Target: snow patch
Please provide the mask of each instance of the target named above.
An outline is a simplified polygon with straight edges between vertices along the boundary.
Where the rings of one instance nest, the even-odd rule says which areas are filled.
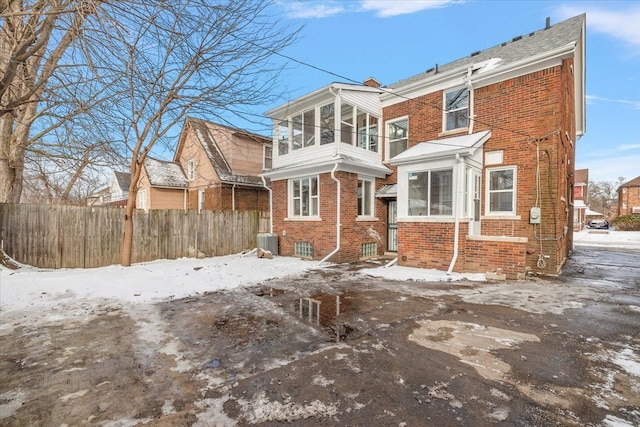
[[[261,391],[250,400],[239,399],[238,402],[245,414],[245,418],[249,424],[255,424],[272,421],[285,422],[292,422],[313,417],[331,417],[337,414],[337,404],[326,404],[318,400],[315,400],[304,405],[292,402],[290,397],[286,397],[283,402],[275,401],[270,401],[265,392]]]

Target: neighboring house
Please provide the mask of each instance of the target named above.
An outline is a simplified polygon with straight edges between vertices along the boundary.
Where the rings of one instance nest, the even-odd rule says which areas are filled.
[[[259,176],[264,170],[271,167],[271,140],[263,136],[199,119],[188,117],[185,121],[174,157],[174,161],[179,163],[184,171],[188,182],[188,191],[187,204],[189,209],[228,210],[256,210],[265,211],[269,210],[269,197],[268,182]]]
[[[640,175],[620,185],[617,191],[618,193],[618,215],[640,214]]]
[[[188,181],[179,163],[159,160],[150,157],[146,157],[137,186],[136,208],[148,211],[154,209],[187,209],[187,201]]]
[[[95,193],[88,199],[88,204],[92,206],[101,206],[124,207],[128,201],[131,178],[130,173],[114,171],[114,174],[109,185]]]
[[[585,15],[579,16],[525,35],[385,87],[370,79],[363,85],[334,83],[267,112],[274,124],[273,168],[262,175],[272,180],[273,202],[273,230],[279,237],[280,254],[343,262],[388,253],[396,254],[399,265],[469,272],[504,271],[510,278],[526,273],[558,273],[572,247],[574,163],[576,142],[585,130]]]
[[[588,169],[580,169],[575,171],[574,176],[573,199],[573,212],[574,210],[573,223],[574,231],[580,231],[586,226],[586,212],[589,206],[588,193]]]

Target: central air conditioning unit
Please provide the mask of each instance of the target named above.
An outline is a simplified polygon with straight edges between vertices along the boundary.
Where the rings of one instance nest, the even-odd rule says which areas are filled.
[[[257,246],[262,249],[270,251],[274,255],[278,255],[278,235],[270,233],[259,233],[257,236]]]

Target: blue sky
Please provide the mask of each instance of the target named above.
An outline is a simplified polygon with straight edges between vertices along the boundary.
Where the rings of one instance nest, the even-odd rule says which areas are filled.
[[[279,102],[252,113],[258,114],[335,81],[360,82],[371,76],[386,85],[422,72],[436,64],[444,64],[544,27],[546,18],[550,17],[553,24],[583,12],[587,12],[587,116],[586,135],[577,142],[576,168],[588,168],[590,179],[596,181],[615,181],[620,177],[630,179],[640,175],[640,24],[640,1],[590,1],[486,1],[358,0],[344,1],[317,0],[307,1],[280,0],[276,3],[282,23],[303,27],[298,41],[281,53],[339,76],[294,62],[283,73],[280,85],[286,96]],[[267,134],[271,124],[265,119],[264,126],[253,124],[243,126],[258,133]]]

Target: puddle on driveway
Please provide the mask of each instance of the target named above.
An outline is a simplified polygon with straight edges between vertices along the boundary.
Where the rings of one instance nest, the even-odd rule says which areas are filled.
[[[356,329],[341,321],[341,315],[349,310],[351,305],[349,297],[347,293],[340,295],[321,293],[310,297],[301,297],[298,302],[297,312],[301,318],[315,325],[320,326],[329,332],[334,339],[338,342],[346,340]]]

